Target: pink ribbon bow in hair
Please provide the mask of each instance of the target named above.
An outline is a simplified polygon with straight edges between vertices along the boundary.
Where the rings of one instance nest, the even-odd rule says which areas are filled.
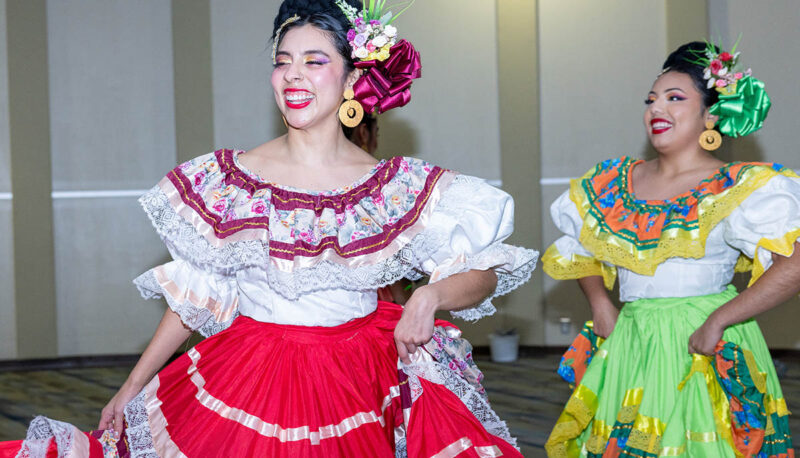
[[[401,40],[390,48],[390,57],[384,61],[374,60],[356,62],[355,66],[366,71],[353,86],[354,98],[360,102],[367,113],[383,113],[391,109],[406,105],[411,99],[410,88],[413,79],[421,77],[421,64],[419,54],[407,40]]]

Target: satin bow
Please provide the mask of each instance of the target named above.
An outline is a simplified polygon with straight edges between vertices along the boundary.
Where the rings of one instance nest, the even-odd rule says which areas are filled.
[[[421,64],[419,54],[410,43],[405,40],[401,40],[390,48],[390,57],[384,61],[374,60],[356,62],[355,66],[366,71],[353,86],[354,98],[360,102],[367,113],[382,113],[394,108],[406,105],[411,99],[410,88],[413,79],[421,77]]]
[[[720,94],[718,102],[710,108],[709,113],[720,116],[718,126],[721,133],[731,137],[745,136],[761,128],[771,106],[771,101],[765,89],[763,82],[750,76],[746,76],[738,81],[735,94],[729,95]]]

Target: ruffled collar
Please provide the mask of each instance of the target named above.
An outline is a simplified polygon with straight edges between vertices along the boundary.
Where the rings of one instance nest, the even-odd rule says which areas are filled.
[[[220,247],[231,243],[256,240],[267,244],[270,261],[278,264],[283,271],[290,271],[323,260],[348,264],[368,263],[395,254],[415,234],[424,228],[432,209],[456,174],[414,158],[396,157],[379,163],[368,173],[350,185],[332,191],[309,191],[266,182],[237,162],[237,156],[242,152],[223,148],[175,167],[159,184],[159,188],[167,197],[174,211],[193,226],[213,247]]]
[[[775,175],[791,173],[778,164],[746,162],[735,162],[727,164],[689,190],[670,199],[660,200],[638,200],[633,192],[630,176],[634,167],[644,161],[623,157],[603,161],[581,178],[571,183],[570,196],[584,220],[580,238],[581,243],[599,259],[641,274],[652,275],[659,264],[671,257],[702,258],[705,252],[705,241],[710,231],[750,194]]]

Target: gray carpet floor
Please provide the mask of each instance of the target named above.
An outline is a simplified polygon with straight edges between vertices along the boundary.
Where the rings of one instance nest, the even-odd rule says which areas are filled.
[[[100,410],[125,379],[131,367],[125,365],[114,367],[29,371],[0,371],[0,441],[24,438],[27,423],[37,414],[72,423],[85,431],[96,428]],[[514,363],[493,363],[484,356],[475,356],[485,375],[484,382],[493,406],[500,416],[507,421],[512,432],[518,439],[518,444],[526,457],[545,457],[543,445],[570,392],[566,384],[554,373],[560,356],[553,354],[525,357]],[[793,356],[780,359],[783,375],[781,382],[790,410],[800,413],[800,357]],[[800,416],[796,415],[790,421],[795,444],[800,443]]]

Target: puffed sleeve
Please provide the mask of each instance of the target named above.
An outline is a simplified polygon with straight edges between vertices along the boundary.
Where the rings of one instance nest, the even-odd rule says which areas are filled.
[[[230,244],[221,248],[214,247],[184,218],[177,213],[162,189],[157,185],[138,200],[172,256],[173,261],[152,268],[135,279],[134,284],[145,299],[165,298],[171,310],[178,314],[185,325],[207,337],[227,328],[238,314],[238,286],[235,273],[246,266],[247,257],[239,254],[248,251]]]
[[[793,254],[795,243],[800,241],[800,178],[781,175],[773,177],[765,184],[751,193],[724,221],[724,238],[727,243],[753,260],[751,284],[757,280],[772,264],[772,252],[787,257]]]
[[[147,299],[165,298],[171,310],[178,314],[185,326],[207,337],[227,328],[238,314],[238,291],[235,276],[220,273],[203,271],[185,260],[178,258],[173,261],[153,268],[136,278],[134,282],[143,297]]]
[[[514,202],[510,195],[478,178],[459,174],[446,191],[432,214],[428,228],[444,240],[426,259],[421,262],[420,269],[430,275],[430,283],[434,283],[457,273],[473,270],[494,270],[498,278],[497,287],[492,295],[476,307],[450,312],[453,316],[471,321],[493,314],[496,310],[491,302],[492,298],[508,293],[527,281],[535,267],[538,256],[536,251],[502,243],[513,231]]]
[[[563,192],[553,203],[550,209],[552,219],[556,226],[564,235],[555,241],[546,251],[542,258],[544,271],[553,278],[558,280],[577,279],[592,276],[602,276],[607,289],[612,289],[616,278],[616,267],[598,260],[579,242],[583,221],[575,205],[570,197],[570,190]]]

